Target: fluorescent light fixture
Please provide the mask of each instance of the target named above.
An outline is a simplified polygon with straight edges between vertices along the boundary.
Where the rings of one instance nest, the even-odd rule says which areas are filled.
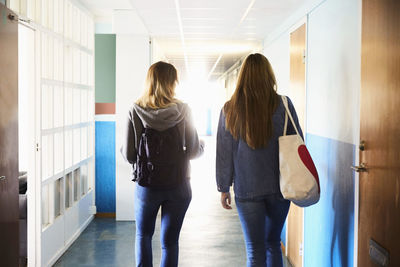
[[[208,81],[210,77],[214,71],[216,67],[221,59],[223,55],[224,54],[220,54],[218,58],[210,71],[207,77],[207,79]]]
[[[175,6],[177,14],[178,23],[180,32],[180,36],[183,49],[185,65],[187,73],[188,72],[189,72],[188,62],[186,50],[184,35],[183,30],[182,21],[181,17],[180,10],[179,0],[175,0]]]
[[[190,40],[218,40],[218,38],[214,37],[188,37],[185,39]]]
[[[217,28],[216,26],[202,25],[185,25],[184,28],[187,29],[213,29]]]
[[[186,32],[186,35],[201,35],[205,36],[216,35],[220,35],[220,33],[214,32]]]
[[[222,21],[225,19],[221,18],[216,18],[200,17],[186,17],[184,18],[181,19],[187,21],[187,20],[196,21]]]
[[[253,6],[256,0],[252,0],[248,7],[247,8],[241,19],[239,24],[241,24],[246,18],[249,12]]]

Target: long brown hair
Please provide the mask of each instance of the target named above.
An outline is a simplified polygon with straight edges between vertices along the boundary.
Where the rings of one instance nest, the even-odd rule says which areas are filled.
[[[151,65],[149,69],[147,74],[146,81],[145,90],[142,96],[138,99],[136,103],[140,106],[144,108],[150,108],[154,109],[165,108],[180,101],[175,98],[175,91],[176,85],[178,81],[177,71],[173,65],[165,62],[160,61]]]
[[[276,91],[276,81],[274,73],[270,64],[266,57],[257,53],[248,56],[245,60],[241,68],[235,91],[230,100],[225,104],[224,109],[226,117],[226,127],[235,139],[242,138],[250,147],[254,149],[266,146],[268,141],[271,137],[273,132],[272,116],[279,103],[279,97]]]

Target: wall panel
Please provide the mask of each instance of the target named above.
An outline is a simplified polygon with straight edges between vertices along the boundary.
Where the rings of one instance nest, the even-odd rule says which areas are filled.
[[[305,209],[305,226],[304,230],[305,240],[304,246],[305,250],[305,261],[304,266],[316,267],[319,266],[353,266],[354,255],[353,251],[354,239],[354,199],[355,179],[353,171],[348,167],[354,163],[355,155],[355,145],[311,134],[307,134],[307,143],[310,153],[313,158],[320,177],[321,195],[319,203],[315,205]]]
[[[336,1],[328,0],[309,15],[308,48],[308,67],[307,128],[309,133],[349,143],[358,143],[359,127],[359,104],[361,48],[361,22],[359,0],[342,0]]]
[[[96,204],[99,213],[115,213],[116,208],[115,205],[116,194],[115,187],[115,150],[116,152],[115,143],[115,121],[96,121],[95,128],[96,126],[96,136],[95,140],[96,144]]]
[[[96,103],[115,103],[115,94],[116,70],[115,72],[116,64],[116,34],[96,34],[95,39],[95,65],[96,63],[95,80],[96,87],[95,94],[95,99]]]
[[[276,75],[278,89],[278,93],[282,94],[286,94],[289,92],[290,80],[290,54],[289,50],[290,44],[290,38],[289,31],[288,31],[281,35],[277,39],[273,41],[264,47],[264,54],[270,62],[274,71],[275,77]]]
[[[95,164],[96,172],[96,200],[97,212],[100,214],[105,213],[109,216],[113,216],[116,210],[115,203],[116,196],[115,187],[115,156],[116,152],[115,143],[115,102],[116,50],[116,34],[95,34],[95,82],[96,120],[95,127],[89,127],[89,133],[95,131],[96,139],[95,150],[96,160]],[[93,155],[93,150],[89,149],[88,153]],[[93,118],[94,114],[92,113],[88,115]],[[88,98],[93,100],[93,94]],[[89,64],[89,68],[94,66]]]
[[[132,169],[130,165],[125,162],[119,150],[122,144],[122,140],[124,136],[126,124],[126,120],[129,109],[137,98],[141,95],[146,75],[150,62],[150,49],[148,36],[124,35],[117,35],[116,44],[116,74],[117,72],[116,81],[116,144],[116,216],[117,220],[134,220],[134,184],[131,180]]]

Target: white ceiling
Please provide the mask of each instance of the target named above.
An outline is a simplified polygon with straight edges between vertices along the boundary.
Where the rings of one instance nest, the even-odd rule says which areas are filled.
[[[199,65],[203,65],[208,75],[219,58],[218,64],[209,78],[213,79],[218,77],[238,60],[247,54],[255,50],[260,49],[263,39],[299,8],[307,0],[81,0],[96,16],[104,16],[116,9],[134,9],[138,14],[164,56],[180,70],[181,76],[185,76],[186,65],[191,70]]]

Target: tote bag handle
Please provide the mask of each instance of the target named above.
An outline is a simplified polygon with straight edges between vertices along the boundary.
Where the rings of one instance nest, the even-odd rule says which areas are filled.
[[[295,130],[297,135],[299,135],[299,133],[295,123],[288,106],[288,101],[286,96],[281,96],[285,109],[285,120],[283,136],[286,136],[287,132],[288,117],[288,115],[290,119],[293,126]]]

